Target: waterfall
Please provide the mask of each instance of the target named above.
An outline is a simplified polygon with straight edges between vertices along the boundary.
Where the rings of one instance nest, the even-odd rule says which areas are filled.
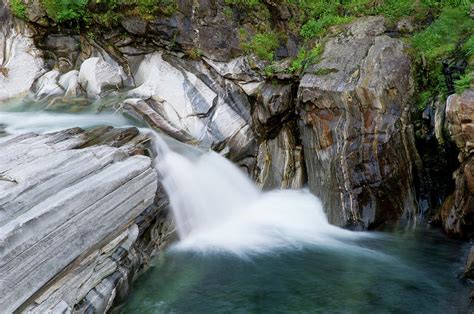
[[[180,241],[175,247],[179,249],[202,251],[223,251],[241,255],[249,253],[262,253],[277,249],[300,248],[306,244],[346,249],[361,249],[349,243],[352,239],[371,236],[366,233],[355,233],[330,225],[318,198],[306,190],[279,190],[263,192],[236,166],[222,156],[212,151],[203,152],[198,149],[173,140],[148,129],[140,129],[151,135],[156,155],[154,163],[162,184],[170,200],[170,206],[173,213]],[[17,134],[29,132],[38,132],[42,133],[56,131],[70,127],[89,127],[106,124],[118,127],[131,124],[128,120],[121,116],[110,113],[92,114],[79,114],[44,112],[0,112],[0,125],[4,125],[6,133]]]
[[[188,154],[184,144],[179,153],[169,147],[160,135],[154,133],[154,144],[156,152],[155,166],[159,174],[161,182],[169,198],[180,240],[175,248],[202,251],[214,250],[231,252],[240,255],[250,253],[262,253],[277,249],[299,248],[306,244],[314,244],[320,246],[342,247],[347,248],[348,244],[341,241],[368,235],[364,233],[355,233],[330,225],[318,198],[305,190],[279,190],[263,193],[240,169],[225,158],[213,151]]]

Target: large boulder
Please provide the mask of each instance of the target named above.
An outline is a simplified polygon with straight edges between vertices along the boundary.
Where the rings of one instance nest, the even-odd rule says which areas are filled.
[[[104,93],[110,90],[117,90],[125,86],[128,78],[121,66],[111,59],[107,60],[104,57],[101,56],[97,57],[93,57],[86,60],[82,63],[78,76],[78,82],[90,98],[98,98],[104,95]]]
[[[157,223],[158,210],[155,201],[158,183],[156,174],[150,158],[141,155],[145,147],[140,146],[148,139],[134,128],[122,129],[102,127],[87,132],[77,128],[44,135],[28,134],[0,138],[0,308],[6,312],[27,308],[35,312],[55,312],[84,307],[83,311],[105,312],[117,294],[118,284],[128,284],[128,277],[133,277],[134,268],[138,268],[157,246],[159,242],[149,244],[150,235],[143,235],[153,223],[160,229],[165,217],[161,217],[161,224]],[[150,238],[157,240],[157,236]]]
[[[415,210],[411,155],[415,151],[408,118],[409,102],[413,92],[413,80],[411,74],[411,63],[403,41],[385,35],[384,19],[380,17],[366,17],[350,25],[340,34],[327,40],[320,61],[309,68],[302,78],[298,92],[301,121],[300,128],[310,190],[321,198],[331,222],[337,225],[350,225],[355,227],[372,228],[384,222],[397,220],[404,212],[411,213]]]

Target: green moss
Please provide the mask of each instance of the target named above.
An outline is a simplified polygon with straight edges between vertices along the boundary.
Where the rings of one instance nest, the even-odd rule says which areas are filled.
[[[13,15],[20,18],[25,19],[26,19],[26,7],[24,3],[20,0],[12,0],[9,5],[10,5],[10,9]]]
[[[244,51],[248,53],[253,53],[261,59],[266,60],[274,60],[274,53],[279,44],[278,36],[274,33],[261,33],[255,35],[250,42],[245,42],[241,44]]]

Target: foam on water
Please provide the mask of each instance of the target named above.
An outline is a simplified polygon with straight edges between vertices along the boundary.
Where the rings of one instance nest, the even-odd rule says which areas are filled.
[[[278,249],[299,248],[308,244],[336,248],[362,249],[346,242],[361,237],[367,237],[368,233],[356,233],[330,225],[318,198],[305,190],[280,190],[262,193],[243,172],[229,161],[215,152],[209,152],[190,158],[172,151],[160,137],[156,136],[157,156],[155,166],[160,175],[162,183],[169,197],[179,236],[181,240],[174,248],[201,251],[225,251],[241,255],[252,253],[263,253]]]
[[[180,240],[174,248],[184,250],[192,250],[201,252],[216,251],[230,252],[241,256],[251,253],[263,253],[280,249],[297,249],[309,244],[361,253],[370,251],[354,244],[353,240],[362,237],[374,237],[374,234],[352,232],[330,225],[318,198],[305,190],[282,190],[263,192],[237,167],[225,158],[214,152],[206,152],[172,140],[146,129],[140,131],[149,132],[154,138],[154,146],[157,155],[154,164],[169,198]],[[79,114],[44,112],[0,112],[0,124],[6,125],[5,132],[12,134],[19,134],[29,132],[51,132],[73,127],[91,127],[99,125],[110,125],[118,127],[130,125],[129,121],[120,115],[110,113],[92,114]]]

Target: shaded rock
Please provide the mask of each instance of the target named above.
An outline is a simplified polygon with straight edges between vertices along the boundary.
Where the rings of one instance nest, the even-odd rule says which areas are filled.
[[[258,135],[264,138],[268,138],[270,134],[278,132],[284,123],[294,111],[293,92],[293,88],[291,84],[286,84],[274,82],[266,82],[261,85],[255,93],[257,102],[253,113],[255,124],[255,128]]]
[[[474,149],[474,89],[468,89],[461,95],[453,95],[448,98],[446,108],[446,117],[450,138],[456,145],[460,153],[458,158],[461,163],[458,169],[452,174],[455,181],[455,192],[445,200],[440,212],[440,216],[442,224],[446,232],[450,235],[464,238],[468,238],[472,236],[474,231],[474,159],[473,155]]]
[[[305,180],[304,164],[302,147],[297,142],[297,138],[295,135],[295,129],[285,124],[275,139],[268,139],[260,144],[257,158],[256,175],[256,181],[264,190],[275,189],[298,189],[303,187]]]
[[[368,17],[357,21],[341,34],[328,40],[320,62],[310,68],[301,80],[298,93],[301,119],[300,127],[310,190],[321,198],[330,220],[334,224],[371,228],[388,221],[395,221],[405,212],[412,215],[415,210],[411,159],[415,151],[411,127],[408,120],[409,101],[413,93],[410,58],[406,55],[403,42],[384,35],[384,20],[380,17]]]
[[[147,22],[142,19],[138,17],[125,17],[125,18],[121,20],[121,24],[125,29],[125,30],[134,35],[142,36],[142,35],[146,34],[147,28]]]
[[[79,67],[79,57],[81,49],[81,44],[78,36],[71,36],[59,34],[50,34],[40,43],[39,48],[47,52],[45,55],[50,68],[57,68],[63,73]]]
[[[7,312],[23,307],[37,308],[39,312],[71,308],[86,298],[95,289],[103,294],[106,304],[112,298],[114,285],[106,284],[108,278],[121,270],[125,279],[127,274],[120,261],[125,259],[112,254],[124,254],[133,260],[133,251],[140,233],[140,215],[153,205],[157,188],[157,176],[148,157],[136,155],[144,151],[140,146],[147,139],[134,128],[116,129],[105,127],[85,132],[78,128],[44,135],[28,134],[0,138],[0,308]],[[99,310],[106,309],[107,305],[94,303]],[[150,212],[152,218],[156,213]]]
[[[464,272],[464,277],[468,279],[474,279],[474,246],[471,246],[465,265]]]

